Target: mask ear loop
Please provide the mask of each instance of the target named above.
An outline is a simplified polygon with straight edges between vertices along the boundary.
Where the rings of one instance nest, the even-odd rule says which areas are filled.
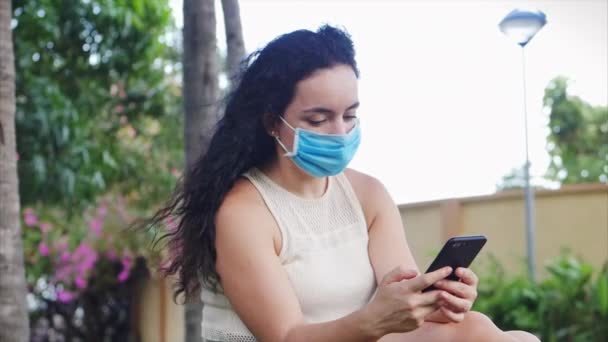
[[[296,155],[297,151],[299,137],[298,130],[294,128],[281,116],[278,117],[288,126],[288,127],[294,131],[294,140],[293,144],[294,150],[290,152],[281,141],[277,135],[274,136],[275,139],[285,152],[287,152],[283,155],[287,157],[292,157]]]

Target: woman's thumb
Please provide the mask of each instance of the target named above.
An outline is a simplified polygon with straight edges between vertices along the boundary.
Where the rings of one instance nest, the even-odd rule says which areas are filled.
[[[419,274],[415,269],[407,268],[404,266],[398,266],[392,270],[392,271],[385,275],[381,282],[382,285],[387,285],[394,282],[398,282],[406,279],[410,279],[415,277]]]

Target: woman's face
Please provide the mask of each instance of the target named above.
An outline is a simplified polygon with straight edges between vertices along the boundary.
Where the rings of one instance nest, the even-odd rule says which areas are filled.
[[[297,83],[293,99],[286,109],[283,118],[294,128],[301,128],[324,134],[347,134],[353,127],[357,118],[358,96],[358,79],[350,66],[339,65],[331,68],[319,70],[308,78]],[[274,126],[274,133],[291,152],[295,132],[280,120]]]

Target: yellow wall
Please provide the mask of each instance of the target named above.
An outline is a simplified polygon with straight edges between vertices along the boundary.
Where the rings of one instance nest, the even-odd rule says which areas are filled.
[[[184,306],[175,304],[172,298],[172,291],[169,279],[163,279],[153,275],[144,280],[140,292],[140,299],[136,309],[138,320],[135,324],[137,330],[137,334],[140,338],[142,342],[163,342],[184,341]]]
[[[409,243],[421,268],[425,269],[433,258],[434,254],[448,237],[456,235],[471,235],[482,234],[488,236],[488,241],[480,257],[480,261],[490,253],[497,257],[509,273],[525,272],[526,254],[525,211],[522,191],[511,191],[490,196],[456,199],[404,205],[399,206]],[[545,190],[537,191],[535,197],[536,249],[536,267],[542,277],[545,264],[566,248],[598,268],[608,261],[608,186],[597,184],[567,186],[555,191]]]
[[[409,246],[416,260],[419,267],[423,271],[430,263],[435,253],[440,247],[440,243],[443,239],[439,203],[426,206],[406,206],[400,207],[401,216]]]

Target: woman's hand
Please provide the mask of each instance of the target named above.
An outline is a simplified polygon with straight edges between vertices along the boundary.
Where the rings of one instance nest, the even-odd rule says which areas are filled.
[[[447,277],[452,271],[449,266],[430,273],[418,275],[416,271],[397,267],[387,274],[382,280],[378,287],[378,291],[373,299],[363,310],[371,332],[373,336],[381,337],[388,333],[412,331],[421,326],[427,316],[441,308],[441,291],[420,292],[425,288]]]
[[[473,304],[477,297],[477,292],[478,278],[474,272],[467,268],[457,268],[455,272],[457,276],[461,279],[461,282],[444,279],[439,281],[434,284],[435,288],[442,290],[439,296],[440,300],[440,304],[439,311],[448,319],[453,322],[459,322],[463,320],[465,313],[471,310]]]

